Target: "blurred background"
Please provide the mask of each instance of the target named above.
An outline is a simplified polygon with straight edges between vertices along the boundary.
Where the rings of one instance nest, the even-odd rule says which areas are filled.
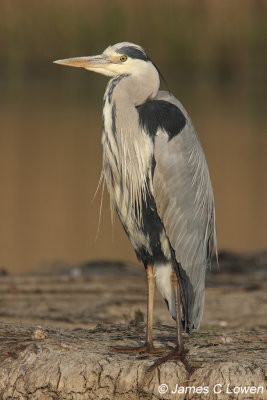
[[[244,252],[252,252],[266,248],[267,230],[267,192],[266,181],[267,159],[267,114],[266,110],[267,90],[267,4],[266,0],[210,0],[148,1],[128,0],[107,1],[85,0],[1,0],[0,5],[0,260],[0,266],[11,273],[26,272],[60,261],[71,264],[93,259],[119,259],[135,261],[135,255],[117,219],[111,226],[108,194],[104,193],[101,221],[97,238],[101,192],[92,202],[101,171],[101,129],[102,99],[108,78],[83,70],[67,68],[52,64],[53,60],[101,53],[108,45],[125,40],[142,45],[165,77],[171,90],[187,109],[199,134],[208,161],[215,194],[219,248]]]

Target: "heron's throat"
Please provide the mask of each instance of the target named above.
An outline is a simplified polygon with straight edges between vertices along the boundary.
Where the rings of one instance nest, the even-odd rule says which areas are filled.
[[[104,98],[108,97],[109,102],[114,101],[117,103],[121,102],[121,104],[125,112],[127,106],[131,105],[136,106],[140,105],[144,103],[149,99],[151,100],[157,96],[159,90],[160,82],[158,73],[155,67],[150,63],[149,63],[152,68],[148,69],[144,72],[139,74],[134,75],[125,73],[118,75],[114,78],[109,81]]]

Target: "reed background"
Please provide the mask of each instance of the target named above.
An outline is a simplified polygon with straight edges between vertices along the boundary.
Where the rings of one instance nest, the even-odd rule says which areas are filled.
[[[108,195],[104,195],[100,232],[96,241],[100,195],[92,202],[101,170],[101,122],[102,100],[107,78],[86,71],[61,67],[51,63],[56,59],[101,53],[108,45],[121,41],[129,41],[143,45],[166,79],[171,90],[182,102],[189,112],[202,142],[210,169],[215,195],[219,248],[245,252],[256,251],[266,248],[267,228],[267,194],[266,181],[267,115],[266,111],[267,65],[267,1],[261,0],[145,1],[122,1],[48,0],[38,1],[1,0],[0,7],[0,264],[10,272],[22,272],[45,267],[58,259],[71,264],[97,258],[135,260],[135,255],[117,219],[111,227]]]

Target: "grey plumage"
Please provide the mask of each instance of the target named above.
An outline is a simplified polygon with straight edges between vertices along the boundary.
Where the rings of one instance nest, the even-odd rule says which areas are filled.
[[[158,132],[155,142],[155,158],[156,164],[153,182],[154,192],[158,212],[164,224],[166,233],[175,252],[178,273],[181,285],[184,324],[189,331],[199,327],[203,312],[205,285],[205,275],[206,269],[210,264],[214,235],[216,241],[215,212],[212,188],[207,165],[200,143],[189,116],[180,102],[172,96],[165,92],[159,92],[157,98],[167,100],[176,105],[186,116],[187,122],[182,132],[169,142],[166,134],[162,131]]]
[[[103,174],[112,201],[139,259],[143,261],[144,265],[153,264],[156,283],[167,304],[172,316],[176,318],[174,292],[171,280],[171,272],[173,266],[180,284],[183,313],[182,317],[184,329],[190,331],[199,327],[204,307],[205,273],[210,263],[214,239],[216,244],[215,215],[213,193],[208,169],[203,151],[189,116],[180,102],[168,92],[159,91],[160,82],[159,72],[141,47],[130,43],[124,42],[107,48],[102,56],[82,57],[80,66],[112,77],[107,87],[104,98],[102,138],[103,154]],[[61,64],[78,66],[78,59],[59,60]]]

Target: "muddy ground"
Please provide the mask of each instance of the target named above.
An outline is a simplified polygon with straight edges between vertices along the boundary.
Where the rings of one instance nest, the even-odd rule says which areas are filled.
[[[39,270],[34,273],[20,276],[2,274],[1,281],[0,319],[3,321],[36,324],[73,329],[78,328],[94,328],[100,323],[112,324],[122,323],[126,324],[145,321],[146,311],[146,282],[144,269],[141,265],[137,265],[118,262],[97,261],[74,266],[66,266],[57,262],[44,270]],[[266,329],[267,322],[267,251],[256,254],[243,256],[229,253],[221,253],[219,258],[220,266],[214,261],[211,269],[207,275],[206,303],[201,329],[221,332],[237,330]],[[167,310],[166,306],[160,295],[156,292],[154,320],[155,324],[175,325]]]
[[[203,321],[199,332],[184,335],[186,354],[184,359],[169,361],[152,371],[148,370],[156,360],[152,355],[134,355],[115,353],[110,349],[115,345],[131,346],[142,345],[145,335],[146,297],[146,284],[144,268],[131,264],[101,261],[72,266],[56,263],[48,268],[26,275],[7,275],[3,269],[1,274],[0,327],[0,400],[94,400],[98,399],[113,400],[156,400],[160,399],[205,400],[245,399],[258,400],[266,399],[267,353],[267,279],[267,251],[258,254],[243,256],[226,253],[220,254],[220,268],[214,263],[207,275],[206,303]],[[161,297],[157,293],[155,302],[154,329],[156,347],[168,347],[170,352],[175,343],[175,326]],[[190,392],[178,395],[172,394],[177,384],[181,389],[191,386]],[[242,387],[255,392],[243,395],[240,391]],[[238,394],[228,395],[228,390],[238,390]],[[219,383],[220,394],[213,392]],[[200,392],[205,387],[208,393]]]

